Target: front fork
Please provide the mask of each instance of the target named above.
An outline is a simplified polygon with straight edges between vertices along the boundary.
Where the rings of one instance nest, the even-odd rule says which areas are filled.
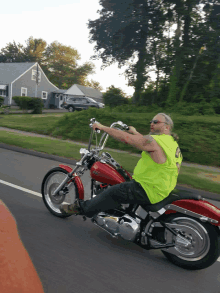
[[[79,199],[84,199],[84,188],[81,180],[75,173],[80,166],[81,168],[81,163],[80,162],[76,163],[77,166],[73,169],[68,166],[64,165],[60,165],[58,166],[65,170],[69,172],[66,177],[61,183],[55,190],[52,194],[54,196],[58,194],[60,194],[59,193],[69,181],[71,181],[66,187],[68,188],[71,183],[72,185],[72,180],[70,179],[74,179],[77,185],[79,194]],[[80,176],[81,175],[84,173],[84,169],[83,168],[80,172]]]

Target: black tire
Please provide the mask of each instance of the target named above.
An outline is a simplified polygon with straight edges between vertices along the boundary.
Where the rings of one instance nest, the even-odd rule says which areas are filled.
[[[68,203],[73,203],[79,196],[78,189],[76,184],[74,181],[72,184],[69,188],[69,193],[65,195],[59,195],[55,197],[51,194],[54,189],[58,187],[59,183],[61,183],[64,179],[68,173],[67,171],[59,167],[54,167],[56,168],[51,169],[45,176],[42,182],[41,189],[42,197],[45,205],[50,212],[54,215],[61,218],[65,218],[71,216],[71,214],[69,215],[65,215],[60,211],[59,207],[64,201]],[[54,180],[56,181],[49,186],[48,183],[50,179]]]
[[[191,247],[187,248],[179,246],[179,256],[170,253],[162,250],[163,254],[167,257],[167,259],[176,265],[183,268],[191,270],[197,270],[204,269],[210,266],[215,263],[218,258],[220,254],[220,236],[218,227],[216,227],[208,223],[201,222],[200,220],[178,213],[169,215],[164,222],[184,224],[198,232],[190,234],[186,233],[186,237],[187,236],[191,237]],[[170,232],[166,232],[174,239],[177,238]],[[203,236],[203,240],[198,236],[199,235]],[[175,249],[178,250],[178,246],[175,246]],[[187,249],[192,251],[185,252]],[[184,231],[183,227],[180,231]],[[194,248],[195,246],[199,249]],[[193,251],[195,253],[193,256]],[[187,231],[187,228],[184,230]],[[192,253],[192,255],[189,254]]]
[[[76,109],[72,106],[69,106],[68,109],[69,112],[74,112],[75,110]]]

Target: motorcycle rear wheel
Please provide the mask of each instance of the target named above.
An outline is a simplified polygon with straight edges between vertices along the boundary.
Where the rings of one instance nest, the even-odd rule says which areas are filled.
[[[185,247],[178,243],[174,248],[178,251],[179,255],[175,255],[163,250],[162,251],[169,261],[180,267],[191,270],[197,270],[204,269],[212,265],[218,258],[220,254],[220,235],[218,227],[213,226],[209,223],[204,223],[197,219],[181,214],[171,214],[166,218],[165,222],[170,223],[176,223],[181,225],[185,225],[185,228],[181,227],[180,230],[184,236],[190,240],[191,244],[189,247]],[[166,232],[165,238],[169,241],[166,242],[175,242],[176,237],[170,232]]]
[[[79,198],[79,195],[77,186],[75,182],[73,181],[71,185],[68,187],[69,191],[66,195],[59,195],[53,196],[52,193],[60,184],[65,178],[68,173],[67,171],[59,167],[54,167],[56,168],[51,169],[45,176],[42,182],[41,189],[42,197],[45,205],[50,212],[54,215],[61,218],[65,218],[71,216],[71,214],[65,214],[64,216],[60,210],[60,205],[65,202],[66,203],[70,204],[74,203],[75,199]]]

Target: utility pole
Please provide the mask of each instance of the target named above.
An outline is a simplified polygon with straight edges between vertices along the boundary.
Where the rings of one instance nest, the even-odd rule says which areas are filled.
[[[36,84],[35,97],[37,97],[37,92],[39,80],[38,77],[39,72],[38,69],[38,64],[37,62],[37,66],[36,79]]]

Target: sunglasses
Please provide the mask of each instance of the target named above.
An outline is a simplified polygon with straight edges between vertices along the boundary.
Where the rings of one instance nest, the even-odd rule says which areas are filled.
[[[162,122],[158,120],[154,120],[150,121],[150,124],[153,123],[155,124],[160,123],[165,123],[167,122]]]

